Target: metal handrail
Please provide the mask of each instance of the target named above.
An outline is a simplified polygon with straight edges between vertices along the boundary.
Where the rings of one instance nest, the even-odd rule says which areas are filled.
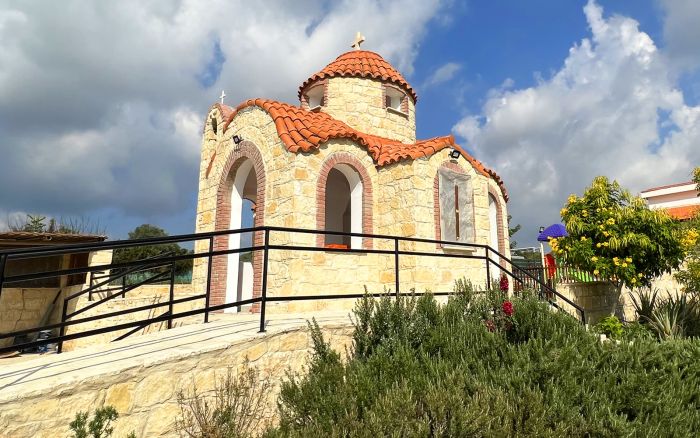
[[[58,342],[60,346],[65,341],[125,329],[132,329],[127,335],[156,322],[167,321],[170,329],[173,320],[194,315],[204,314],[204,322],[208,322],[209,312],[251,304],[259,304],[261,333],[265,331],[266,302],[360,298],[366,294],[338,294],[328,295],[318,294],[283,297],[267,297],[269,253],[276,250],[295,251],[319,251],[337,253],[381,254],[394,256],[395,288],[394,296],[421,295],[425,293],[400,293],[400,256],[421,256],[481,260],[485,262],[487,275],[486,286],[491,288],[490,265],[494,264],[516,281],[524,283],[514,272],[522,273],[529,277],[543,290],[575,308],[581,316],[581,321],[585,323],[585,310],[514,263],[498,251],[486,245],[480,244],[366,233],[350,233],[334,231],[265,226],[242,229],[123,241],[68,245],[49,248],[37,248],[0,251],[0,269],[9,258],[18,259],[137,246],[189,241],[208,240],[208,250],[197,253],[161,256],[152,259],[153,267],[170,266],[170,291],[168,300],[157,304],[69,321],[67,319],[105,302],[101,300],[68,315],[66,299],[61,323],[0,335],[0,339],[41,330],[60,329],[60,335],[51,338],[0,349],[1,352]],[[263,251],[261,295],[251,299],[211,306],[210,301],[213,257],[254,251]],[[204,308],[175,313],[172,307],[182,301],[174,298],[174,263],[181,260],[193,260],[200,258],[208,258],[206,293],[189,300],[205,298]],[[270,236],[272,232],[331,235],[368,238],[393,242],[393,249],[356,248],[343,249],[303,245],[270,244]],[[136,261],[11,276],[4,276],[4,268],[0,270],[0,293],[4,284],[35,279],[127,268],[128,272],[141,270],[151,266],[140,261]],[[65,334],[65,327],[153,308],[167,306],[169,310],[158,316],[77,333]],[[214,238],[235,234],[264,232],[263,245],[252,245],[248,247],[220,250],[214,250]],[[404,250],[400,246],[400,242],[426,243],[479,250],[479,254],[450,253]],[[489,254],[500,257],[500,263],[493,260]],[[431,295],[449,295],[451,292],[438,292]],[[505,269],[504,262],[512,266],[511,270]],[[551,305],[560,308],[556,303],[547,298]],[[375,297],[386,294],[369,294]],[[66,298],[75,298],[76,294]]]

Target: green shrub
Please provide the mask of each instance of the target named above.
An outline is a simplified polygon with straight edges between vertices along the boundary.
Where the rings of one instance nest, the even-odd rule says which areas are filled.
[[[481,296],[468,299],[462,294],[439,306],[431,296],[393,301],[389,298],[360,300],[355,312],[355,335],[351,357],[344,363],[330,348],[316,328],[311,331],[315,350],[306,376],[291,376],[283,383],[278,403],[280,424],[265,433],[270,437],[344,436],[448,437],[461,436],[688,436],[700,428],[700,342],[693,340],[675,340],[661,343],[640,337],[633,342],[603,343],[567,314],[552,311],[550,307],[527,294],[513,300],[513,329],[489,331],[483,319],[503,297]]]
[[[116,421],[119,416],[115,408],[108,405],[96,410],[92,419],[88,422],[89,412],[81,412],[77,413],[75,419],[69,425],[73,434],[73,438],[108,438],[112,436],[113,431],[112,422]],[[135,433],[131,432],[127,438],[135,438]]]
[[[623,325],[616,316],[612,315],[613,316],[608,316],[602,319],[599,323],[595,325],[594,330],[597,332],[604,334],[608,337],[612,339],[619,339],[623,336],[624,329]]]
[[[213,394],[202,393],[194,383],[189,391],[178,391],[177,400],[180,407],[180,415],[176,420],[176,428],[181,435],[193,438],[241,438],[255,436],[264,425],[264,409],[271,387],[270,381],[266,379],[261,379],[258,370],[245,363],[243,371],[235,375],[232,369],[228,370],[224,377],[215,377]]]

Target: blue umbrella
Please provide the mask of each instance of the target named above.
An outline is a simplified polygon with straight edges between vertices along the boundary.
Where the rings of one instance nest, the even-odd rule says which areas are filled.
[[[551,238],[555,238],[564,237],[568,236],[565,226],[562,224],[558,223],[549,226],[542,231],[538,236],[537,240],[541,242],[547,242]]]

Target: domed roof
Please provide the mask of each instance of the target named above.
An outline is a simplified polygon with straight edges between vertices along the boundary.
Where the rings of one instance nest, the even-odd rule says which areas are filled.
[[[343,77],[357,77],[379,79],[390,82],[402,88],[417,101],[417,95],[410,85],[396,69],[378,54],[374,52],[362,50],[352,50],[341,55],[319,72],[313,75],[300,86],[298,95],[300,99],[304,89],[311,83],[321,79],[340,76]]]

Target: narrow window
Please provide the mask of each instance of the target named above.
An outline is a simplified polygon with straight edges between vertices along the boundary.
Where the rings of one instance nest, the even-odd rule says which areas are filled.
[[[362,233],[362,195],[363,188],[359,174],[348,165],[341,164],[329,171],[326,182],[325,193],[325,230],[346,233]],[[343,235],[325,235],[325,246],[333,248],[361,248],[362,238]]]
[[[473,192],[469,176],[443,168],[439,170],[438,175],[440,222],[441,239],[444,240],[469,243],[473,238],[474,232],[472,194]]]
[[[217,134],[218,128],[217,121],[215,117],[213,115],[211,118],[211,124],[212,130],[214,134]]]
[[[311,110],[325,106],[325,86],[322,84],[312,87],[306,94],[308,105]]]
[[[384,104],[385,108],[393,110],[399,112],[404,113],[406,112],[405,105],[406,94],[400,90],[389,86],[385,86],[385,100]]]

